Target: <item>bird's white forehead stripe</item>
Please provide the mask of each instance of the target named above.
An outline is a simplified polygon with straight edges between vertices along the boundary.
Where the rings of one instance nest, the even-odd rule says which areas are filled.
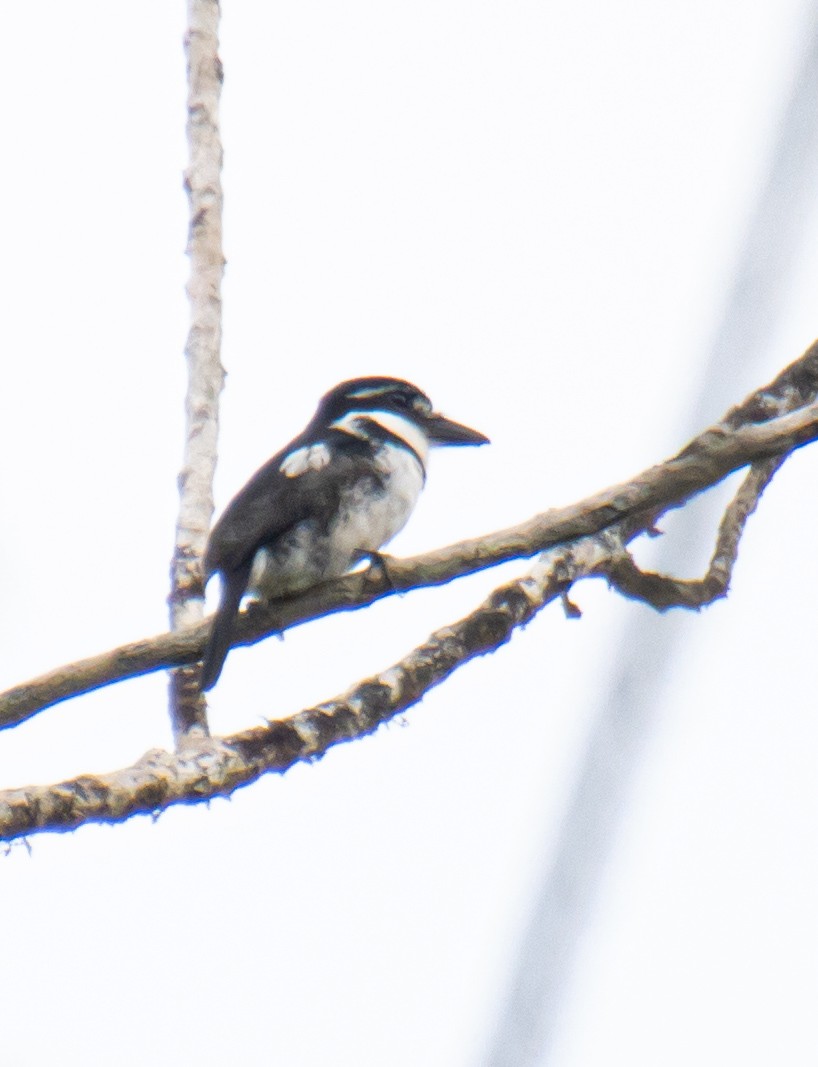
[[[395,391],[395,386],[391,384],[369,387],[364,387],[346,394],[352,399],[370,399],[375,397],[387,395]],[[418,394],[411,398],[410,404],[413,409],[424,414],[429,414],[432,410],[432,405],[428,398],[422,394]]]
[[[279,469],[286,477],[294,478],[311,470],[320,470],[330,462],[330,451],[324,443],[300,448],[287,455],[280,465]]]
[[[414,450],[425,467],[428,458],[429,446],[428,439],[421,429],[410,419],[392,412],[376,410],[372,411],[350,411],[332,424],[333,428],[364,438],[368,437],[365,425],[366,420],[373,422],[397,437]]]
[[[348,394],[349,397],[355,399],[365,399],[386,394],[394,390],[394,386],[390,384],[372,387],[365,387],[354,391]]]

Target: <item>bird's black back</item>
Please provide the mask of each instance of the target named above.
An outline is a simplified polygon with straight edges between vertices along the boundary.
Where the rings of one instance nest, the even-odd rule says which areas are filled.
[[[321,441],[332,452],[328,467],[317,470],[308,469],[294,477],[289,477],[280,468],[287,457],[313,440],[305,432],[261,467],[229,504],[211,532],[205,558],[206,575],[238,569],[251,562],[258,549],[272,543],[301,522],[333,516],[339,508],[342,492],[362,475],[361,461],[365,462],[365,476],[377,480],[381,477],[374,464],[365,461],[373,459],[375,448],[371,442],[336,430],[328,430]]]

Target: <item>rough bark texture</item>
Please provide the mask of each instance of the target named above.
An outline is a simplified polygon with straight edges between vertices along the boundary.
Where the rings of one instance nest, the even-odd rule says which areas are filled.
[[[222,245],[222,196],[221,179],[222,151],[218,122],[222,72],[218,52],[219,3],[215,0],[188,0],[188,29],[185,41],[188,77],[188,108],[187,131],[189,162],[185,177],[190,209],[189,239],[190,275],[187,288],[191,309],[191,323],[186,346],[188,373],[185,448],[179,483],[180,503],[171,569],[170,622],[172,631],[183,631],[200,622],[203,616],[203,591],[201,562],[213,512],[213,487],[218,431],[218,400],[225,376],[220,361],[221,331],[221,285],[224,268]],[[170,712],[177,744],[208,734],[205,703],[199,689],[197,669],[186,667],[172,671],[170,685]]]
[[[0,839],[6,840],[44,830],[60,831],[91,821],[119,821],[137,813],[155,813],[174,803],[199,801],[228,793],[270,771],[282,771],[299,761],[317,759],[333,745],[365,735],[410,706],[467,660],[498,648],[546,604],[560,597],[569,615],[578,614],[567,596],[572,583],[587,577],[606,577],[613,586],[662,610],[672,606],[699,608],[726,594],[743,527],[769,481],[789,453],[818,436],[818,342],[801,359],[666,462],[572,507],[550,510],[517,527],[411,560],[390,562],[388,580],[380,568],[350,576],[263,612],[244,615],[239,640],[248,643],[271,631],[332,611],[359,607],[389,593],[440,582],[513,558],[542,553],[526,576],[502,586],[465,619],[439,630],[390,669],[363,681],[343,695],[291,717],[220,739],[191,738],[177,755],[155,749],[125,771],[0,792]],[[707,575],[695,582],[640,571],[627,552],[627,544],[640,534],[651,531],[657,518],[742,466],[752,467],[725,513]],[[207,622],[181,633],[154,638],[60,670],[0,697],[0,719],[7,726],[71,695],[140,673],[194,660],[201,651],[207,632]]]

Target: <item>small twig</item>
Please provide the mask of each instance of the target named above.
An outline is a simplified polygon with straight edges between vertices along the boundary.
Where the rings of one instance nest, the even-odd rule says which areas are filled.
[[[706,573],[701,579],[680,579],[672,576],[640,569],[624,547],[602,569],[610,584],[626,597],[643,601],[662,612],[674,607],[700,609],[727,595],[734,565],[737,558],[739,542],[748,518],[755,510],[762,494],[786,457],[781,456],[757,463],[751,468],[722,518],[713,554]]]

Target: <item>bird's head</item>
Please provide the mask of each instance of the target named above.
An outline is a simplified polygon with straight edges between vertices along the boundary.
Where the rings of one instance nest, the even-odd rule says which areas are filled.
[[[321,401],[312,423],[314,427],[339,429],[358,436],[368,436],[377,429],[401,440],[416,452],[423,462],[430,446],[455,445],[478,445],[488,443],[489,439],[478,431],[449,419],[435,411],[429,398],[414,385],[404,380],[387,377],[365,377],[343,382],[326,394]]]

